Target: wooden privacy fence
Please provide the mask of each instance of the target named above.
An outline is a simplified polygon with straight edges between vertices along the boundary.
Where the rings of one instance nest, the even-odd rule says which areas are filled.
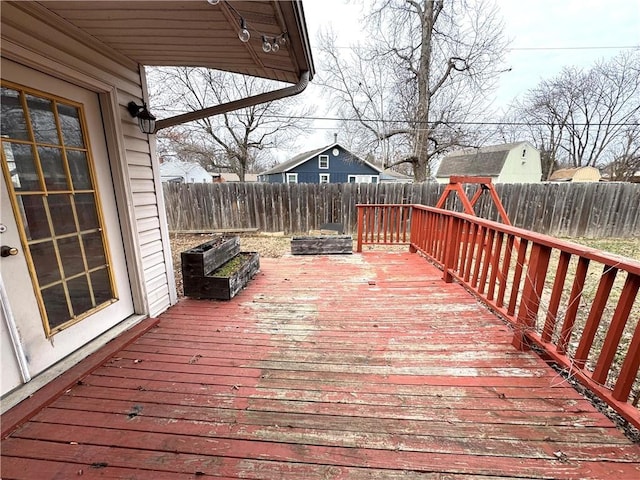
[[[325,223],[342,223],[346,233],[355,233],[357,227],[356,204],[420,204],[434,207],[445,186],[433,183],[409,184],[278,184],[256,183],[184,184],[165,183],[164,192],[169,228],[174,231],[206,231],[228,229],[244,230],[253,229],[268,232],[302,233],[318,229]],[[606,183],[574,184],[497,184],[496,189],[513,225],[553,236],[606,238],[640,236],[640,184]],[[485,194],[476,205],[476,214],[484,219],[498,220],[498,214],[492,201]],[[446,206],[447,210],[461,211],[459,200],[450,198]]]
[[[509,321],[514,330],[514,345],[522,349],[534,345],[542,350],[546,357],[560,365],[637,427],[640,427],[640,382],[637,378],[640,364],[640,262],[635,261],[532,232],[460,213],[422,206],[394,205],[358,205],[358,252],[366,244],[386,243],[409,244],[412,251],[420,251],[442,269],[444,281],[451,282],[454,278],[478,296],[482,301]]]

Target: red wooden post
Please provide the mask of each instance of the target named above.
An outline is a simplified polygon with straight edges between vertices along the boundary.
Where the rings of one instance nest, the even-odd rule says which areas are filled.
[[[489,268],[492,261],[491,252],[492,254],[496,230],[490,229],[487,237],[483,256],[484,262],[482,266],[482,269],[478,287],[479,293],[483,294],[486,284]]]
[[[590,310],[578,347],[574,356],[574,363],[576,367],[582,369],[585,365],[601,320],[609,295],[617,274],[618,269],[605,265],[603,274],[600,280],[597,291]]]
[[[589,259],[580,256],[576,271],[567,309],[561,331],[559,340],[557,346],[558,353],[565,354],[574,326],[584,286],[589,264]]]
[[[416,208],[410,207],[410,218],[409,222],[410,226],[409,237],[410,246],[409,249],[411,253],[416,253],[417,251],[416,245],[418,244],[418,239],[422,229],[421,227],[423,214],[421,210]],[[405,229],[406,232],[406,226]]]
[[[506,211],[492,183],[489,187],[489,191],[492,198],[500,216],[503,222],[508,225],[512,225],[509,219]]]
[[[479,226],[476,236],[475,240],[476,244],[476,255],[472,278],[471,279],[471,286],[475,289],[477,286],[480,272],[480,268],[482,264],[483,255],[485,251],[484,246],[486,235],[486,231],[487,227]]]
[[[602,349],[592,376],[593,380],[601,384],[605,383],[613,360],[615,355],[629,315],[640,286],[640,277],[629,272],[613,316]]]
[[[356,252],[362,252],[363,235],[364,217],[364,207],[358,204],[357,209],[357,220],[358,224],[357,237],[357,245]]]
[[[490,300],[492,300],[494,296],[496,284],[496,280],[498,276],[499,270],[499,263],[501,255],[504,236],[503,232],[497,232],[496,242],[494,250],[491,256],[491,274],[489,282],[489,287],[487,297]]]
[[[537,243],[533,245],[523,292],[517,319],[517,323],[512,344],[517,348],[525,351],[528,347],[525,334],[527,330],[534,328],[537,315],[540,306],[540,302],[548,267],[551,252],[551,248]]]
[[[628,352],[623,364],[613,392],[613,397],[617,400],[626,402],[628,400],[629,394],[637,375],[640,364],[640,323],[636,325],[636,327],[632,340],[628,348]]]
[[[445,233],[446,231],[445,237],[443,240],[444,245],[443,258],[443,279],[446,283],[450,283],[454,280],[451,271],[454,267],[456,250],[455,241],[456,241],[454,233],[455,225],[455,220],[453,216],[449,216],[445,218],[447,222]]]
[[[465,263],[464,272],[464,276],[463,278],[465,282],[469,282],[473,262],[476,245],[476,238],[478,231],[481,227],[477,224],[473,223],[469,229],[468,242],[468,247],[466,255],[467,257]]]
[[[506,248],[499,279],[500,283],[497,296],[496,303],[497,307],[501,308],[504,304],[504,299],[510,267],[511,257],[515,239],[513,235],[508,235]]]
[[[508,315],[514,315],[515,311],[518,293],[519,292],[522,273],[524,268],[526,252],[528,244],[528,240],[521,239],[518,246],[518,254],[516,262],[516,267],[514,273],[514,277],[509,299],[509,302],[507,312]]]
[[[555,276],[554,285],[553,285],[545,322],[542,333],[542,340],[548,342],[551,340],[554,331],[556,327],[557,318],[557,314],[562,295],[563,290],[569,263],[572,255],[566,252],[561,252]]]

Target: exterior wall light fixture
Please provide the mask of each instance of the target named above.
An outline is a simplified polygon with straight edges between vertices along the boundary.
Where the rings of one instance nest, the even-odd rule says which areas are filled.
[[[141,106],[132,101],[128,103],[127,108],[131,116],[138,119],[138,123],[139,127],[143,133],[148,134],[152,134],[155,132],[156,124],[156,117],[150,113],[145,102],[142,106]]]

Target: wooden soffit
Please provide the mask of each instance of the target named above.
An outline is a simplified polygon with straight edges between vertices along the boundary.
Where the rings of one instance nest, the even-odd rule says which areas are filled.
[[[119,54],[145,66],[182,66],[205,67],[292,83],[298,82],[303,72],[308,70],[312,78],[314,70],[306,25],[301,1],[222,1],[212,6],[207,0],[153,1],[136,0],[132,1],[37,1],[40,14],[46,13],[50,21],[55,19],[66,22]],[[277,52],[264,53],[262,47],[262,35],[276,37],[286,33],[286,41]],[[244,18],[251,35],[249,42],[244,43],[239,40],[240,18]]]

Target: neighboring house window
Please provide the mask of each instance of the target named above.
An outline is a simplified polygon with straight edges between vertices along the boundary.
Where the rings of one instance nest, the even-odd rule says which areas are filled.
[[[330,183],[330,174],[319,174],[319,183],[323,184],[324,183]]]
[[[372,183],[377,184],[379,179],[379,177],[378,176],[370,175],[349,175],[348,178],[348,182],[351,183]]]
[[[320,155],[319,158],[319,168],[322,169],[328,169],[329,167],[329,156],[327,155]]]
[[[286,179],[287,183],[298,183],[298,174],[296,173],[287,173],[286,175]]]

